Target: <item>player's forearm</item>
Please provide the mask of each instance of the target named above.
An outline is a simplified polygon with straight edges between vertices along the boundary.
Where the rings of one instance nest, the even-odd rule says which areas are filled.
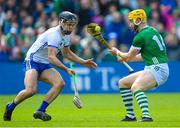
[[[117,53],[120,57],[121,55],[122,60],[124,60],[126,62],[136,62],[143,61],[142,57],[140,56],[142,55],[137,53],[139,52],[135,49],[131,47],[132,48],[128,51],[130,52],[125,53],[120,51],[117,51]]]
[[[58,58],[54,56],[49,56],[51,57],[48,57],[50,63],[61,69],[65,71],[67,71],[68,68],[62,63],[61,62]]]
[[[142,62],[143,60],[141,56],[141,54],[136,55],[135,57],[131,58],[132,59],[127,62]]]
[[[78,63],[82,65],[84,64],[85,60],[81,58],[72,52],[69,52],[66,57],[68,59],[74,62]]]
[[[128,62],[129,58],[129,57],[128,53],[123,53],[125,52],[118,51],[117,54],[119,56],[126,62]]]

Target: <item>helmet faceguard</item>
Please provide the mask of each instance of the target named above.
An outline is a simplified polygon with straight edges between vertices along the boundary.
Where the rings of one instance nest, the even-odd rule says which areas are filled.
[[[67,35],[71,34],[71,33],[78,22],[78,17],[74,14],[70,12],[66,11],[62,11],[64,12],[60,13],[59,17],[60,25],[61,29],[63,34]]]

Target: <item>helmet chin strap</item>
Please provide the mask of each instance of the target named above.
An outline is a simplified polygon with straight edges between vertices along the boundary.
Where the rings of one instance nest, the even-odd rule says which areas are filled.
[[[139,32],[139,25],[135,25],[134,27],[134,31],[137,32]]]
[[[139,26],[142,22],[142,19],[138,22],[137,23],[135,18],[133,21],[133,22],[135,26],[134,25],[134,30],[135,32],[139,32]]]

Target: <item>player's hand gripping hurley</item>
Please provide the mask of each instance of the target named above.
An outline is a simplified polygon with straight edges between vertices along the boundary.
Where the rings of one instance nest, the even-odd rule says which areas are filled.
[[[89,23],[91,24],[88,24],[87,28],[87,32],[94,37],[102,44],[107,48],[111,50],[112,50],[112,48],[106,41],[101,34],[101,28],[98,24],[94,23]],[[122,63],[128,68],[130,74],[131,73],[135,71],[127,64],[127,63],[123,61]],[[119,53],[118,56],[120,56]]]
[[[80,98],[77,87],[76,83],[76,79],[75,76],[76,78],[75,74],[72,74],[71,79],[71,81],[73,85],[74,89],[74,93],[73,102],[76,107],[80,109],[83,107],[82,103],[80,99]],[[73,63],[70,63],[70,67],[73,71]]]

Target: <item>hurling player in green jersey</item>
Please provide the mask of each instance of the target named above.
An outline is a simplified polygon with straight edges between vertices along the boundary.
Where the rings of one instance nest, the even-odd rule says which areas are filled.
[[[169,74],[169,70],[167,62],[167,59],[166,48],[162,38],[160,34],[156,29],[152,27],[147,25],[147,20],[145,11],[142,9],[137,9],[133,11],[131,11],[128,15],[128,19],[129,25],[137,34],[134,38],[130,49],[127,53],[119,51],[118,49],[114,48],[110,52],[115,55],[119,54],[118,60],[121,61],[129,62],[133,62],[144,61],[145,65],[145,66],[144,70],[136,72],[125,77],[119,80],[119,84],[120,92],[121,93],[126,110],[127,113],[125,117],[122,121],[136,121],[136,117],[133,110],[133,100],[132,96],[134,95],[141,109],[142,113],[142,119],[139,121],[146,122],[153,121],[153,120],[149,112],[148,104],[148,100],[147,97],[144,92],[145,91],[163,84],[167,81]]]

